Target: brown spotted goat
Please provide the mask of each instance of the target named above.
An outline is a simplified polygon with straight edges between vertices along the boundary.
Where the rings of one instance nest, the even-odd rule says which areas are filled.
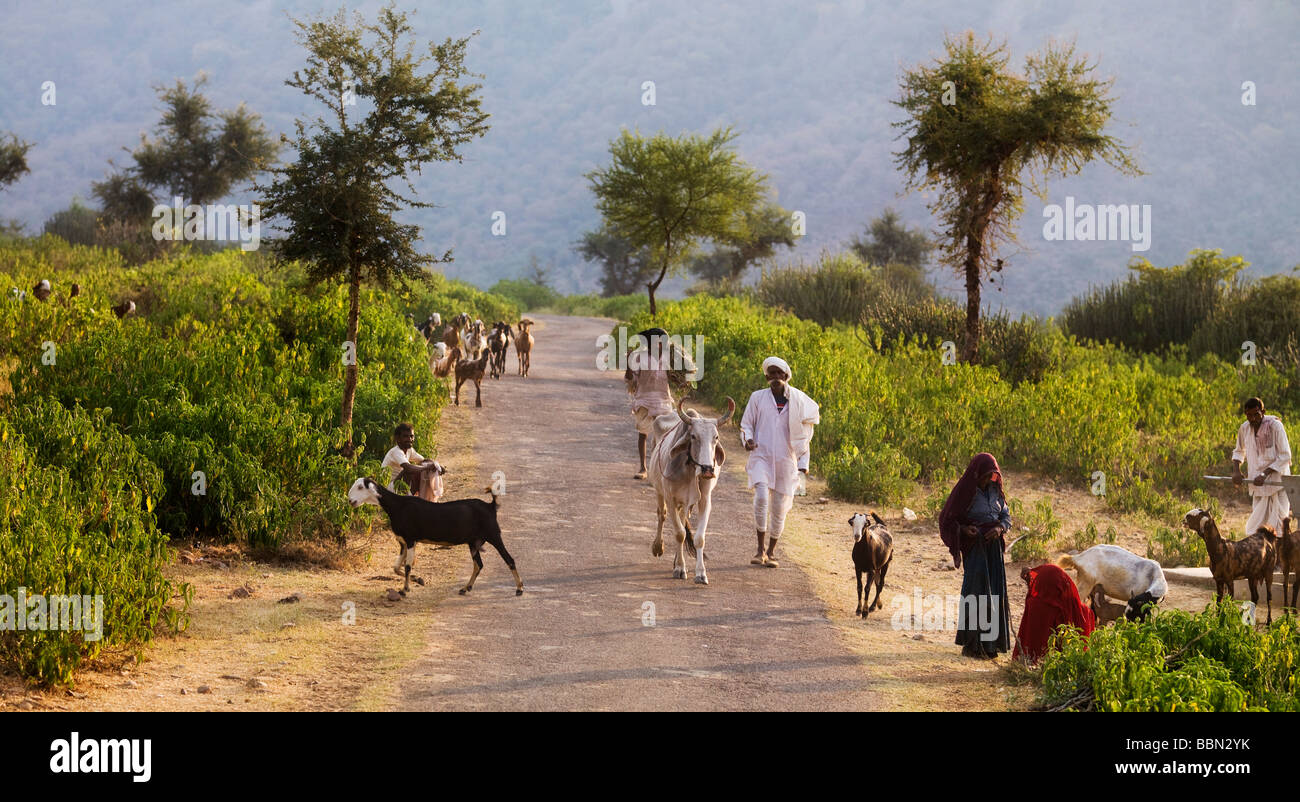
[[[866,619],[870,610],[883,608],[880,598],[887,570],[892,559],[892,537],[882,519],[874,511],[869,514],[855,513],[849,520],[854,536],[852,555],[857,577],[857,608],[855,613]],[[873,603],[864,605],[870,598],[871,585],[874,580],[876,587],[876,597]],[[863,591],[863,573],[867,575],[865,597]]]
[[[1271,624],[1271,585],[1277,557],[1276,543],[1278,539],[1275,532],[1269,527],[1261,527],[1254,533],[1239,541],[1227,541],[1222,538],[1211,515],[1198,507],[1185,514],[1184,525],[1199,534],[1205,542],[1212,574],[1215,580],[1218,601],[1226,593],[1231,597],[1234,581],[1239,578],[1246,579],[1250,588],[1252,602],[1257,604],[1259,596],[1257,582],[1263,582],[1268,608],[1267,622]]]

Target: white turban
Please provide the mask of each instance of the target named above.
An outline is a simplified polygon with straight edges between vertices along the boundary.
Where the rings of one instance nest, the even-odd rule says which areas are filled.
[[[786,361],[776,356],[772,356],[765,359],[762,364],[762,371],[765,376],[768,368],[773,365],[778,367],[786,374],[787,379],[792,377],[792,373],[791,369]]]

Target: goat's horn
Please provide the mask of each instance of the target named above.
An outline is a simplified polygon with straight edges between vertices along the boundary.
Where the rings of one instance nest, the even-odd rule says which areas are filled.
[[[723,426],[730,418],[734,412],[736,405],[734,399],[728,396],[727,400],[728,404],[727,412],[716,420],[716,426]]]

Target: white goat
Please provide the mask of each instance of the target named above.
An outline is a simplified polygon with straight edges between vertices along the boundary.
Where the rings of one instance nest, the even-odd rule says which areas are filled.
[[[1092,547],[1076,555],[1063,555],[1055,562],[1060,568],[1076,570],[1076,587],[1092,589],[1098,585],[1106,596],[1127,602],[1125,615],[1130,621],[1145,618],[1142,608],[1148,603],[1158,603],[1168,594],[1168,586],[1161,567],[1156,561],[1141,557],[1118,546],[1101,544]]]

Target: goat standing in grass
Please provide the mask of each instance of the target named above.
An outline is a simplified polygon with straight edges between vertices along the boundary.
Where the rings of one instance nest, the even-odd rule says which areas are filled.
[[[1189,511],[1184,517],[1184,525],[1199,534],[1205,542],[1211,569],[1216,585],[1216,600],[1221,600],[1225,592],[1231,597],[1234,581],[1239,578],[1246,579],[1250,589],[1252,603],[1257,604],[1259,596],[1257,582],[1263,582],[1269,607],[1267,623],[1271,623],[1271,585],[1277,557],[1275,532],[1268,527],[1260,527],[1255,533],[1239,541],[1227,541],[1222,538],[1210,513],[1198,508]]]
[[[478,499],[467,499],[438,503],[429,502],[414,496],[401,495],[388,490],[367,476],[356,480],[348,492],[348,498],[354,508],[368,503],[380,506],[384,511],[401,548],[394,570],[400,574],[404,566],[405,582],[402,594],[409,592],[415,545],[419,542],[449,545],[466,544],[469,548],[474,564],[472,575],[459,593],[463,595],[470,592],[483,566],[481,552],[485,544],[492,544],[510,569],[516,581],[516,596],[523,594],[523,585],[514,560],[504,546],[497,520],[497,497],[490,487],[485,490],[491,497],[491,503]]]
[[[852,528],[854,539],[852,554],[857,580],[857,608],[854,613],[866,619],[870,610],[882,609],[883,605],[880,599],[887,570],[892,559],[892,537],[882,519],[873,511],[869,515],[856,512],[848,521]],[[876,586],[876,597],[874,603],[863,605],[869,598],[873,580]],[[865,598],[863,592],[863,573],[867,575]]]

